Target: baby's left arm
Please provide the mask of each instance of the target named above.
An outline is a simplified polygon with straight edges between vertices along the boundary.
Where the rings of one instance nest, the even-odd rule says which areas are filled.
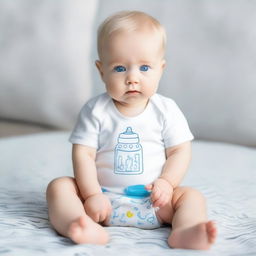
[[[166,158],[167,158],[160,177],[152,184],[147,185],[146,188],[148,190],[152,190],[151,197],[152,202],[154,207],[162,207],[167,204],[171,196],[173,191],[181,182],[186,172],[190,162],[191,158],[191,142],[189,141],[173,147],[166,148]]]

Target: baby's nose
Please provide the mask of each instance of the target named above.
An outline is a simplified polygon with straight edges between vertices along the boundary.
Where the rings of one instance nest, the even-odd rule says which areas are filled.
[[[138,74],[134,71],[130,71],[127,75],[126,80],[126,84],[129,85],[133,84],[137,84],[139,83],[139,79]]]

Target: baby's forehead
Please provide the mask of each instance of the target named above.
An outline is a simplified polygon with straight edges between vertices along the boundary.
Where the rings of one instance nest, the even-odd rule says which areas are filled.
[[[134,46],[147,47],[151,47],[152,50],[157,49],[161,46],[163,46],[163,42],[162,38],[159,34],[159,33],[147,31],[145,30],[137,30],[133,31],[121,31],[112,35],[106,40],[104,45],[111,46],[116,47],[114,46],[125,47]]]
[[[126,48],[134,47],[135,52],[137,47],[141,48],[142,47],[150,47],[152,51],[162,46],[163,48],[164,44],[161,35],[158,33],[146,30],[136,30],[132,31],[119,31],[115,33],[114,33],[107,38],[105,38],[105,40],[102,45],[103,50],[113,50],[128,47]]]
[[[100,60],[105,54],[109,55],[113,54],[122,56],[125,52],[130,50],[132,55],[134,54],[142,56],[144,59],[143,55],[146,56],[156,54],[155,57],[156,58],[158,54],[164,56],[165,50],[165,42],[163,37],[160,31],[145,27],[142,26],[141,28],[130,30],[126,30],[120,29],[105,37],[101,42],[99,49]]]

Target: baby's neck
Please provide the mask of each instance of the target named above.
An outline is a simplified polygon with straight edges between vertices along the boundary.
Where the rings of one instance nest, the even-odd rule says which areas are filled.
[[[117,101],[113,99],[113,101],[118,111],[123,115],[129,117],[134,117],[142,113],[145,109],[149,101],[149,100],[144,101],[136,104],[127,104],[120,102]]]

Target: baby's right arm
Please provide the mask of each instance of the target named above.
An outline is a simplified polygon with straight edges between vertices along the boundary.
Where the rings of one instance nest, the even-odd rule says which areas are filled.
[[[95,163],[96,153],[96,149],[91,147],[86,146],[77,144],[73,145],[72,155],[74,174],[76,181],[80,191],[81,196],[85,200],[89,197],[95,194],[102,193],[101,188],[97,179],[97,172]]]
[[[73,146],[72,154],[74,173],[75,177],[80,193],[82,197],[85,201],[84,206],[86,213],[96,222],[103,222],[108,218],[111,213],[112,209],[110,201],[107,196],[103,194],[99,183],[97,179],[97,173],[95,161],[96,155],[96,149],[86,146],[75,144]]]

